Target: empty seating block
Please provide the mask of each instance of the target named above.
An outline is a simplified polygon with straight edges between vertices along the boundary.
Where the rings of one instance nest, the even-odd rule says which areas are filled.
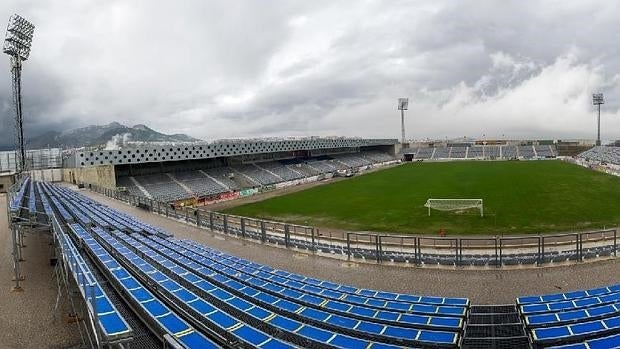
[[[451,149],[450,154],[450,158],[455,159],[462,159],[466,157],[468,147],[454,147],[454,145]]]
[[[467,158],[470,159],[476,159],[483,158],[484,156],[483,147],[479,146],[471,146],[468,151]]]
[[[425,147],[427,148],[419,148],[419,149],[415,155],[414,159],[430,159],[432,156],[435,149],[436,148],[429,147]]]
[[[518,156],[526,159],[530,159],[534,157],[535,153],[532,145],[528,145],[528,146],[517,146]]]
[[[534,343],[542,345],[559,344],[564,348],[572,348],[591,347],[589,343],[608,343],[613,340],[606,337],[620,331],[620,284],[607,287],[598,288],[587,290],[537,296],[521,297],[517,299],[517,304],[529,330]]]
[[[28,176],[22,183],[19,190],[14,198],[10,204],[10,208],[11,212],[17,212],[20,208],[22,205],[25,196],[25,192],[29,187],[30,182],[30,178]]]
[[[450,148],[444,147],[437,147],[435,151],[433,157],[433,159],[445,159],[449,158],[450,152]]]
[[[266,171],[253,164],[248,164],[236,168],[239,172],[248,177],[254,182],[260,185],[268,185],[277,183],[282,181],[282,179],[273,174]]]
[[[512,159],[517,158],[517,147],[513,145],[502,145],[501,148],[502,158],[505,159]]]
[[[593,161],[602,163],[606,163],[620,165],[620,147],[596,146],[578,155],[579,158],[589,161]]]
[[[467,299],[418,296],[361,289],[297,275],[247,261],[208,248],[193,242],[170,238],[155,229],[124,214],[106,207],[67,189],[50,185],[46,190],[52,199],[73,201],[81,204],[67,205],[67,210],[72,215],[97,216],[91,223],[97,226],[100,219],[106,220],[112,230],[119,223],[125,226],[125,232],[115,231],[111,233],[99,227],[88,230],[78,223],[72,224],[72,231],[113,278],[115,284],[131,294],[133,300],[143,306],[156,302],[158,308],[169,306],[168,311],[174,315],[176,307],[182,307],[202,324],[214,332],[248,346],[265,348],[321,345],[339,348],[391,348],[410,346],[457,347],[469,303]],[[201,336],[200,331],[192,327],[191,323],[180,323],[174,320],[178,329],[168,330],[180,340],[186,333]],[[159,301],[159,297],[166,297],[173,304],[165,305]],[[162,326],[166,325],[155,315],[153,321]],[[127,229],[127,224],[140,230]],[[157,309],[146,309],[153,312]]]

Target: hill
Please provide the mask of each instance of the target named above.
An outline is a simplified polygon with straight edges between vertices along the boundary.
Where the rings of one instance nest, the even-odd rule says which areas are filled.
[[[234,214],[289,221],[298,224],[308,224],[320,227],[364,231],[437,234],[440,228],[446,229],[448,234],[479,234],[492,235],[549,232],[564,232],[616,226],[620,220],[620,212],[616,209],[620,204],[620,178],[593,171],[560,161],[523,161],[501,162],[463,161],[464,162],[413,163],[298,192],[226,210]],[[430,197],[435,198],[484,198],[485,218],[480,218],[477,211],[456,213],[433,211],[430,218],[424,204]]]
[[[73,147],[94,146],[104,145],[113,139],[114,136],[130,134],[129,138],[133,141],[140,142],[192,142],[201,140],[182,134],[174,134],[170,135],[161,133],[141,124],[130,127],[121,124],[117,122],[113,122],[105,125],[95,125],[63,131],[58,131],[52,130],[35,137],[27,140],[27,147],[32,149],[52,147],[69,148]]]

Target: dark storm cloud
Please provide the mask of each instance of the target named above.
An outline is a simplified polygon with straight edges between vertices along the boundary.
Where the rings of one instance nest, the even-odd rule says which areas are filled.
[[[394,100],[403,95],[411,98],[408,122],[413,138],[494,135],[522,137],[592,137],[593,117],[589,97],[594,90],[605,92],[608,102],[603,120],[609,138],[620,138],[619,98],[620,70],[617,23],[620,11],[614,1],[352,1],[348,2],[292,1],[185,1],[169,2],[135,1],[72,1],[11,1],[0,3],[0,20],[17,11],[37,24],[32,54],[24,69],[24,97],[27,133],[34,134],[53,129],[119,121],[130,125],[143,123],[168,133],[185,133],[204,139],[282,135],[332,135],[396,137],[400,126]],[[0,74],[0,144],[12,136],[8,63]]]

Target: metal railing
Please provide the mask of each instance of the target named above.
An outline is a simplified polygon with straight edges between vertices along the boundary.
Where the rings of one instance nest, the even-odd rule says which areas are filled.
[[[420,235],[405,235],[350,232],[321,232],[314,227],[226,214],[201,208],[181,208],[151,199],[89,184],[91,190],[135,206],[139,206],[161,215],[183,221],[198,227],[261,242],[325,254],[347,259],[373,260],[378,263],[389,262],[417,265],[429,265],[495,267],[514,265],[535,266],[572,261],[578,262],[599,257],[617,257],[618,242],[617,228],[584,232],[563,234],[483,237],[436,237]]]

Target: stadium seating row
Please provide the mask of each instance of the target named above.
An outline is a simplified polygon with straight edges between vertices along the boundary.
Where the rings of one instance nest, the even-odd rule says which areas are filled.
[[[282,182],[295,180],[323,173],[327,173],[352,168],[356,168],[382,162],[393,161],[395,158],[388,154],[375,151],[346,154],[335,155],[328,160],[316,160],[310,161],[306,164],[302,163],[288,164],[276,161],[242,165],[230,167],[220,167],[202,170],[126,177],[119,177],[117,181],[118,186],[125,187],[132,195],[143,196],[147,193],[149,198],[165,202],[179,200],[191,197],[208,197],[249,186],[254,187],[271,185]],[[231,173],[233,177],[240,176],[245,180],[246,185],[238,184],[230,177]]]
[[[602,163],[620,165],[620,147],[602,146],[596,146],[578,155],[577,157],[589,161],[593,161]]]
[[[505,145],[488,145],[486,146],[467,146],[429,147],[409,148],[403,149],[402,153],[407,154],[412,154],[414,159],[422,160],[429,159],[512,159],[521,158],[526,159],[555,157],[558,154],[554,145],[529,145],[525,146]]]
[[[133,305],[134,309],[138,309],[144,314],[148,316],[148,321],[162,332],[170,335],[188,348],[220,348],[217,344],[198,331],[160,300],[141,283],[93,238],[83,227],[78,224],[71,224],[70,227],[72,232],[87,248],[90,253],[106,271],[115,285],[121,289],[123,294]]]
[[[58,214],[70,224],[72,234],[105,269],[115,285],[122,288],[133,303],[142,309],[152,302],[158,302],[172,314],[181,309],[189,313],[196,323],[176,317],[174,329],[159,321],[149,310],[143,310],[163,333],[174,335],[181,341],[186,337],[189,347],[199,342],[208,347],[220,338],[257,347],[288,347],[322,345],[343,348],[363,347],[390,348],[397,346],[434,346],[455,347],[459,344],[467,318],[469,303],[468,299],[421,296],[363,289],[307,277],[251,262],[213,249],[193,241],[176,239],[161,229],[152,227],[68,189],[48,184],[33,183],[34,191],[40,194],[42,206],[47,213],[52,203]],[[607,348],[617,346],[620,340],[620,284],[580,291],[534,296],[518,297],[516,303],[534,347],[581,348]],[[79,255],[78,248],[65,247],[71,253]],[[100,225],[100,221],[108,222],[107,228]],[[163,304],[162,297],[171,302]]]
[[[190,256],[202,259],[202,264],[167,247],[183,241],[169,239],[143,230],[139,233],[109,232],[98,226],[95,220],[90,220],[94,228],[89,229],[77,223],[71,225],[73,231],[106,263],[111,264],[107,256],[118,256],[113,265],[125,268],[128,276],[136,274],[137,282],[161,285],[157,289],[170,299],[176,299],[179,306],[201,300],[235,320],[234,324],[220,330],[222,336],[226,332],[248,334],[251,328],[261,332],[268,337],[262,337],[254,333],[251,338],[270,338],[303,346],[309,343],[344,348],[364,347],[389,348],[393,345],[406,345],[411,346],[426,345],[454,347],[458,342],[468,301],[463,299],[445,299],[437,297],[424,297],[357,289],[313,279],[294,281],[293,273],[288,286],[279,286],[275,280],[267,281],[262,274],[253,278],[247,273],[234,272],[233,268],[213,263],[207,268],[208,258],[202,257],[197,253]],[[87,211],[122,217],[125,216],[67,189],[46,185],[46,193],[67,211],[83,214]],[[447,316],[442,315],[443,308],[459,310]],[[66,206],[68,200],[81,203],[77,205]],[[416,311],[427,312],[431,315],[415,315]],[[309,292],[321,290],[322,297]],[[211,322],[209,328],[214,331],[216,324]],[[273,337],[272,333],[281,333],[279,338]],[[302,284],[299,288],[293,287],[295,282]],[[243,326],[244,331],[236,331],[238,326]],[[454,301],[461,306],[450,306]],[[157,299],[157,291],[152,295]],[[261,344],[255,341],[252,345]]]
[[[123,241],[137,253],[146,255],[152,264],[169,276],[177,275],[185,279],[185,286],[193,289],[205,299],[227,306],[230,314],[250,316],[255,322],[273,326],[275,330],[287,332],[290,337],[297,333],[305,334],[302,343],[311,342],[344,348],[357,347],[366,347],[374,343],[362,339],[369,338],[408,342],[413,341],[425,341],[428,336],[433,343],[441,343],[439,334],[453,338],[453,333],[421,333],[417,330],[360,321],[299,305],[276,296],[260,291],[213,271],[205,272],[205,268],[196,263],[189,261],[185,262],[186,258],[162,245],[153,246],[156,250],[127,235],[121,233],[115,236],[117,240]],[[332,331],[318,327],[330,327]],[[347,336],[340,333],[349,333],[353,336]],[[335,335],[333,339],[325,340]],[[127,255],[127,249],[123,254]]]
[[[517,304],[534,344],[539,346],[558,345],[562,348],[608,348],[620,346],[616,333],[620,332],[620,284],[587,290],[536,296],[521,297],[517,299]],[[616,346],[606,346],[613,342]]]
[[[17,212],[22,206],[24,199],[26,190],[30,187],[30,178],[26,177],[23,181],[17,193],[13,198],[12,202],[10,202],[10,211],[13,212]]]
[[[119,312],[99,284],[94,278],[90,269],[82,257],[73,243],[64,232],[58,232],[57,236],[62,252],[62,257],[66,263],[84,299],[88,301],[95,314],[105,342],[115,342],[132,336],[132,330],[125,319]]]

